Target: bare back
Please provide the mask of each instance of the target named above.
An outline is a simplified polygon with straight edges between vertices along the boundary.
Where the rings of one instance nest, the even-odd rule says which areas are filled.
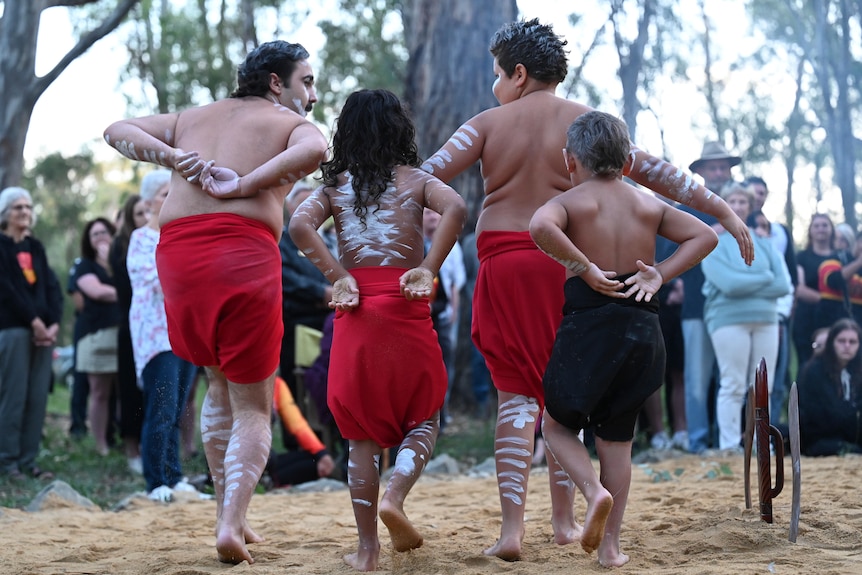
[[[668,206],[650,194],[640,191],[618,179],[594,179],[585,181],[556,200],[565,208],[568,219],[568,224],[565,231],[570,240],[594,263],[602,270],[613,270],[620,275],[637,272],[637,259],[653,266],[655,255],[655,236],[662,228],[663,215]]]
[[[304,125],[314,128],[302,117],[284,107],[260,97],[224,99],[205,106],[186,110],[176,115],[175,132],[172,145],[187,150],[197,150],[201,156],[214,161],[216,165],[231,168],[242,177],[287,149],[291,137],[297,129]],[[190,183],[174,171],[171,182],[171,191],[163,206],[160,217],[161,226],[175,219],[192,215],[229,212],[261,221],[271,228],[275,237],[279,238],[283,224],[283,201],[293,185],[286,182],[281,186],[259,190],[257,194],[246,198],[228,199],[214,198],[203,191],[198,183]]]
[[[485,197],[476,232],[488,230],[524,231],[528,229],[532,214],[543,204],[571,187],[563,156],[563,149],[566,143],[566,129],[578,116],[592,109],[584,105],[557,97],[550,91],[544,90],[531,93],[515,101],[484,111],[465,123],[447,143],[422,166],[443,181],[447,181],[480,159],[485,186]]]

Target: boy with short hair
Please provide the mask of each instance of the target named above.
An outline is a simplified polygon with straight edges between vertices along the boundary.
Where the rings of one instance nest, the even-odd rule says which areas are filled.
[[[485,359],[498,393],[498,418],[495,433],[495,452],[502,515],[501,538],[484,553],[506,560],[520,560],[529,469],[533,456],[535,424],[544,406],[542,378],[561,317],[563,270],[538,251],[527,230],[535,210],[571,187],[560,153],[566,144],[565,127],[592,108],[554,95],[567,72],[565,41],[536,19],[505,24],[492,38],[490,50],[494,58],[494,94],[501,105],[484,111],[465,122],[441,148],[424,163],[422,167],[446,183],[480,160],[485,186],[483,207],[476,226],[477,248],[480,264],[473,300],[472,338]],[[752,241],[747,227],[722,200],[680,169],[633,146],[629,148],[623,173],[642,185],[700,211],[714,215],[738,241],[745,261],[753,259]],[[552,457],[548,461],[552,508],[552,522],[556,544],[576,542],[581,529],[574,521],[572,486]]]
[[[658,316],[658,300],[652,299],[661,285],[699,262],[718,244],[715,232],[699,220],[621,181],[630,146],[625,122],[595,110],[579,117],[568,129],[565,161],[573,187],[538,209],[530,221],[530,233],[540,249],[566,268],[564,315],[543,380],[545,403],[543,431],[547,447],[585,497],[588,505],[580,543],[588,553],[598,548],[599,562],[605,567],[622,566],[630,558],[620,552],[619,534],[631,478],[631,447],[637,415],[648,397],[663,384],[665,352]],[[586,427],[594,428],[602,478],[597,477],[587,450],[577,434]],[[666,260],[653,264],[657,234],[680,245]]]

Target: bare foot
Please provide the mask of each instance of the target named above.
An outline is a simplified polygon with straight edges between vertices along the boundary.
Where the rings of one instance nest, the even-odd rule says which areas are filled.
[[[246,522],[243,526],[243,533],[244,539],[246,544],[253,543],[257,543],[261,542],[265,540],[265,538],[257,534]]]
[[[418,548],[423,544],[423,539],[402,510],[384,499],[381,503],[379,514],[380,518],[389,531],[390,536],[394,549],[399,552],[403,552]]]
[[[583,531],[583,527],[576,522],[570,525],[558,525],[552,519],[552,523],[554,534],[554,542],[558,545],[565,545],[580,541]]]
[[[620,567],[629,562],[630,558],[628,555],[622,553],[617,549],[612,549],[606,550],[600,547],[599,554],[599,562],[602,566],[607,568]]]
[[[379,548],[375,551],[360,548],[357,552],[344,556],[343,558],[346,563],[355,569],[363,572],[376,571],[378,567],[379,553]]]
[[[519,539],[515,540],[500,538],[494,546],[484,550],[484,554],[488,556],[495,556],[503,560],[512,562],[521,560],[521,540]]]
[[[602,540],[604,533],[605,524],[613,506],[613,498],[609,492],[605,491],[604,493],[588,504],[583,530],[580,539],[581,546],[587,553],[591,553],[598,548]]]
[[[254,563],[254,560],[249,553],[244,542],[243,538],[233,533],[227,529],[223,529],[216,541],[216,547],[219,561],[226,563],[237,564],[246,561],[250,564]]]

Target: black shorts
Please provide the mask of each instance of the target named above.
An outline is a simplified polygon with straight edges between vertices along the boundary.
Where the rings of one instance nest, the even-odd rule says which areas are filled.
[[[593,428],[596,436],[609,441],[630,441],[633,437],[637,417],[646,399],[662,386],[665,367],[665,349],[656,304],[608,298],[595,293],[579,278],[570,278],[566,283],[566,300],[565,315],[557,333],[551,357],[543,381],[547,411],[553,419],[575,431],[589,427]]]

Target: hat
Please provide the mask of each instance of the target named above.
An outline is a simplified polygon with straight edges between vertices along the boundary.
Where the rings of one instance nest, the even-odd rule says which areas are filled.
[[[689,167],[690,171],[694,171],[703,163],[713,160],[728,160],[731,167],[738,165],[742,161],[741,157],[731,155],[721,143],[717,142],[706,142],[704,145],[701,158],[691,163]]]

